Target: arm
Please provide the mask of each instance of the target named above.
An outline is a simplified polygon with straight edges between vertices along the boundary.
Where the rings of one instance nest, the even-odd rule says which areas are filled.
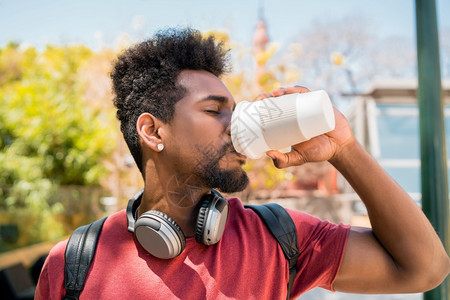
[[[372,158],[362,148],[356,141],[350,144],[330,161],[344,176],[354,188],[366,206],[373,230],[357,228],[352,228],[341,268],[335,283],[335,290],[364,293],[371,292],[376,293],[419,292],[431,289],[441,283],[449,271],[449,260],[440,240],[425,216],[409,195],[396,184]]]
[[[408,194],[400,187],[390,177],[362,147],[354,137],[346,119],[341,113],[335,110],[336,122],[336,130],[292,147],[292,151],[285,154],[273,150],[267,153],[274,161],[275,165],[280,168],[312,162],[327,160],[343,175],[356,191],[367,208],[372,228],[352,228],[350,233],[341,267],[333,287],[339,291],[361,293],[400,293],[425,291],[433,288],[442,282],[450,271],[450,261],[440,240],[425,216]],[[273,90],[273,96],[295,92],[308,92],[304,87]]]

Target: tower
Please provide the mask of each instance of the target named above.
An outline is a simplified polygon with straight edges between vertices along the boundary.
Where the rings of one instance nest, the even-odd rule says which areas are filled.
[[[266,49],[267,45],[269,42],[269,38],[267,32],[267,28],[266,23],[264,17],[264,5],[263,0],[259,0],[258,5],[258,20],[257,24],[253,38],[253,42],[254,56],[256,61],[255,78],[256,82],[256,86],[260,86],[259,81],[260,77],[265,74],[265,65],[267,60],[265,57],[267,56]]]

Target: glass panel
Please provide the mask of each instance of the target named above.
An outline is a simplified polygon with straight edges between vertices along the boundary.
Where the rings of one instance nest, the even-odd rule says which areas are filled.
[[[417,105],[386,105],[378,104],[376,117],[377,129],[380,151],[380,162],[385,159],[403,162],[408,159],[415,159],[420,160],[420,147],[419,118]],[[421,193],[421,180],[420,167],[396,166],[383,166],[388,173],[395,180],[409,193]],[[447,155],[447,161],[450,157],[450,106],[446,105],[445,110],[444,120]],[[450,187],[450,172],[448,172],[448,183]]]
[[[407,105],[377,105],[378,110],[377,115],[377,122],[380,152],[380,158],[385,159],[416,159],[420,157],[418,114],[417,106]]]
[[[450,142],[450,106],[446,105],[444,109],[444,122],[445,130],[446,148],[447,160],[449,160]],[[449,167],[448,165],[447,167]]]
[[[385,169],[388,174],[405,190],[409,193],[421,193],[420,172],[420,168],[400,168],[386,167]]]

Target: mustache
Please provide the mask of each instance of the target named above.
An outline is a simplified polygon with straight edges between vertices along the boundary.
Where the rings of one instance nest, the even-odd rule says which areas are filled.
[[[236,151],[233,146],[231,142],[226,142],[226,143],[219,147],[220,146],[213,146],[212,144],[205,146],[207,147],[200,148],[200,146],[197,146],[197,148],[203,155],[206,159],[213,161],[218,161],[223,157],[229,153],[234,152]]]
[[[218,157],[221,158],[227,154],[227,153],[235,151],[235,150],[231,142],[225,144],[219,149],[218,153]]]

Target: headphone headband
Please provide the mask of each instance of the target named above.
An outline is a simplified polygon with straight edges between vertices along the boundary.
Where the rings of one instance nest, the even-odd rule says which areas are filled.
[[[142,197],[144,190],[144,188],[143,188],[137,192],[128,202],[127,208],[126,211],[127,217],[128,231],[132,233],[134,233],[136,219],[135,218],[137,209],[139,206],[141,202]]]

